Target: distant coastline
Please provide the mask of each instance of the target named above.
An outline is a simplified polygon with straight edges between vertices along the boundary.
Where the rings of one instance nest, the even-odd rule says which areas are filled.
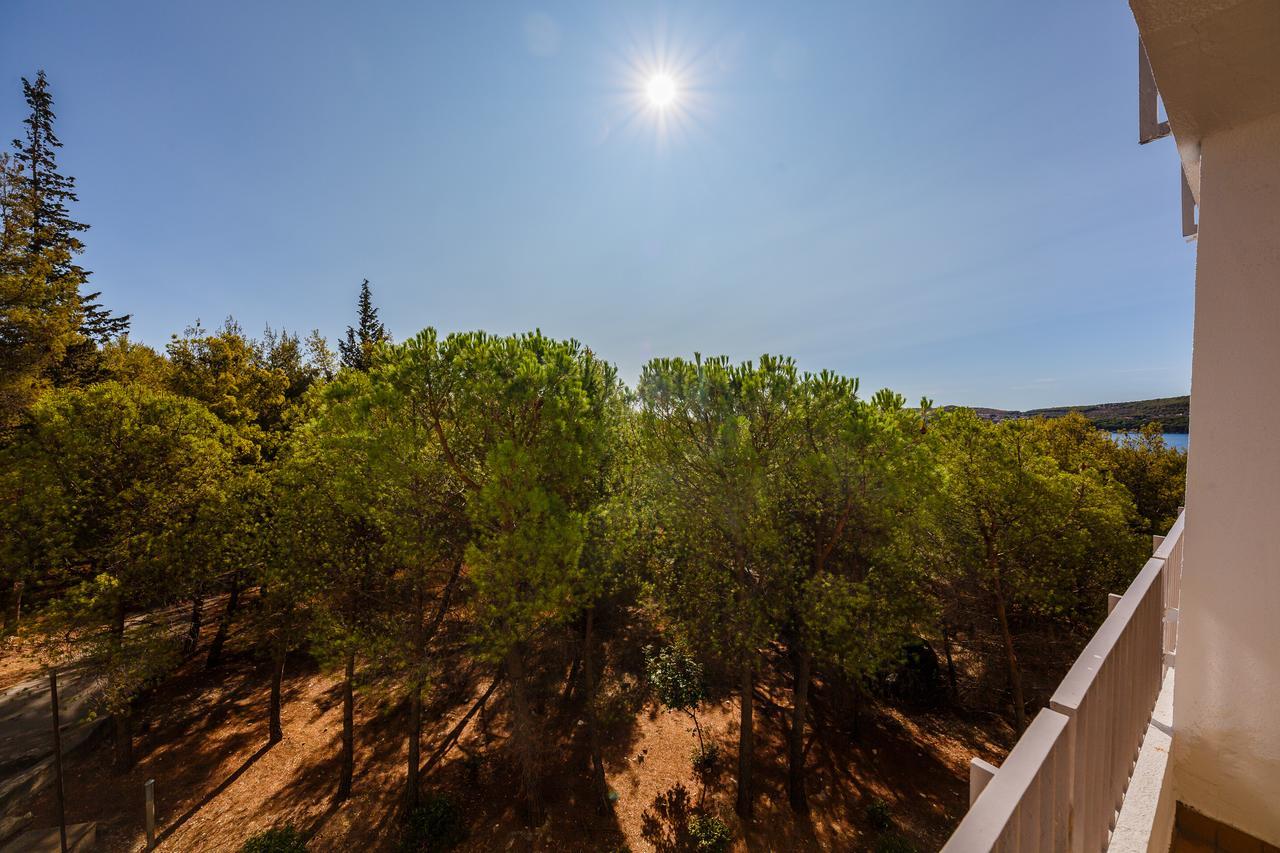
[[[1111,432],[1119,432],[1139,429],[1149,423],[1159,423],[1165,433],[1189,433],[1189,395],[1177,397],[1148,400],[1046,408],[1021,411],[979,407],[972,407],[980,416],[995,421],[1042,416],[1048,418],[1062,417],[1071,412],[1079,412],[1101,429]]]

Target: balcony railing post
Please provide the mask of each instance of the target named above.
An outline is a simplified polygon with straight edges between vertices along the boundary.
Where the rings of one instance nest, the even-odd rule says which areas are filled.
[[[1051,698],[1049,708],[1040,712],[998,771],[976,758],[970,764],[971,810],[943,850],[950,851],[1065,851],[1095,853],[1104,849],[1122,803],[1168,665],[1174,658],[1183,543],[1184,516],[1180,515],[1167,536],[1154,538],[1155,551],[1122,596],[1109,595],[1109,614]]]
[[[970,808],[976,802],[979,796],[998,771],[996,766],[979,758],[975,757],[970,760],[969,787],[969,800]]]

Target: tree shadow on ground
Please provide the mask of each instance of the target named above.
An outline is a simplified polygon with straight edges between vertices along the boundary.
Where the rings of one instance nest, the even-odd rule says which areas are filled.
[[[268,743],[262,746],[242,763],[236,770],[189,808],[161,832],[157,840],[162,842],[183,826],[205,806],[218,796],[245,773],[249,768],[269,751],[273,745]]]

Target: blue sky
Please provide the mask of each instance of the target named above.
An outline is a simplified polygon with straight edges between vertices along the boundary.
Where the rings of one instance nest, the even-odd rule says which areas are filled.
[[[942,403],[1020,407],[1135,399],[1188,392],[1195,248],[1180,239],[1178,165],[1172,143],[1136,144],[1136,29],[1124,2],[674,3],[8,2],[0,32],[0,131],[16,136],[23,113],[19,77],[46,68],[53,86],[65,169],[79,180],[79,216],[91,224],[85,261],[110,308],[134,314],[134,337],[157,346],[199,317],[208,327],[233,314],[251,332],[270,325],[337,336],[351,320],[359,281],[367,276],[392,334],[403,339],[423,327],[543,332],[583,340],[632,380],[652,355],[785,353],[806,369],[829,368]],[[660,113],[643,102],[645,76],[661,65],[678,80],[677,106]]]

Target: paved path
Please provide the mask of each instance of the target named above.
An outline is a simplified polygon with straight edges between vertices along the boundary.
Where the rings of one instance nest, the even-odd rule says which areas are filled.
[[[28,680],[0,692],[0,842],[26,823],[27,803],[33,795],[51,783],[54,777],[53,764],[52,721],[48,678]],[[105,720],[86,721],[85,717],[91,709],[91,688],[94,680],[91,673],[70,673],[59,677],[60,721],[63,754],[68,754],[84,743]]]
[[[15,769],[29,766],[44,757],[52,755],[50,690],[47,677],[24,682],[0,692],[0,781]],[[71,748],[66,738],[75,736],[75,730],[89,711],[89,690],[93,679],[88,674],[72,674],[59,676],[60,719],[64,733],[64,750]]]

